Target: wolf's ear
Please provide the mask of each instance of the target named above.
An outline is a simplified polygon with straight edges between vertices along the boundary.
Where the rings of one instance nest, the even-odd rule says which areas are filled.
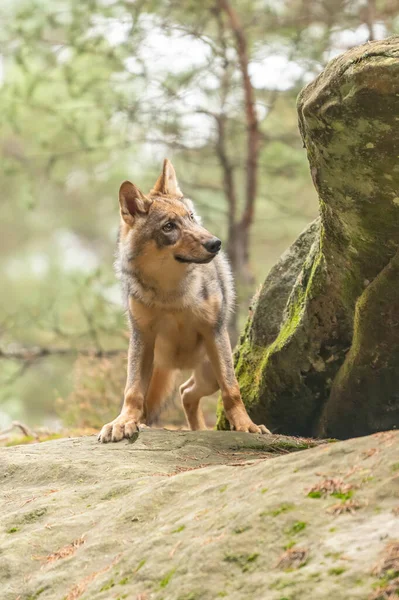
[[[152,200],[148,198],[133,184],[129,180],[122,183],[119,191],[120,213],[125,222],[129,225],[133,225],[135,217],[138,215],[147,213],[152,203]]]
[[[159,176],[154,187],[152,188],[151,193],[154,194],[160,193],[161,194],[171,195],[179,197],[183,197],[183,194],[180,189],[178,183],[176,175],[175,170],[171,162],[167,158],[164,161],[162,174]]]

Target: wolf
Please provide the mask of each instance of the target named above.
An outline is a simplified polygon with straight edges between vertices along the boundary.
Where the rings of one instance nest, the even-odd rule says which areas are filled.
[[[111,422],[104,425],[99,435],[99,441],[106,443],[133,437],[142,425],[149,425],[160,411],[163,401],[173,392],[175,375],[179,370],[192,369],[192,375],[180,388],[181,399],[190,430],[207,429],[200,405],[201,398],[212,394],[220,389],[226,415],[232,430],[254,433],[270,433],[265,426],[254,424],[248,415],[242,400],[233,367],[231,347],[227,328],[234,301],[233,281],[228,261],[221,251],[222,242],[203,227],[191,201],[181,193],[173,164],[165,158],[162,172],[149,194],[145,195],[133,183],[126,181],[120,186],[119,197],[121,219],[118,240],[116,270],[121,281],[130,327],[130,342],[128,352],[127,379],[121,413]]]

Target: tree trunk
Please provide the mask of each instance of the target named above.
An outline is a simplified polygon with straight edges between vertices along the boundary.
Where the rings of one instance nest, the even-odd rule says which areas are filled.
[[[320,198],[321,222],[312,224],[283,257],[268,277],[256,301],[235,356],[236,371],[244,401],[252,418],[275,431],[299,435],[329,435],[339,437],[364,434],[398,425],[399,411],[399,306],[396,297],[399,278],[397,251],[399,247],[399,76],[399,37],[355,48],[332,61],[318,78],[301,92],[298,100],[299,126],[309,159],[312,177]],[[218,427],[226,428],[226,421],[220,408]]]
[[[218,9],[226,14],[229,26],[234,36],[237,55],[242,77],[242,85],[244,98],[247,141],[245,182],[245,203],[242,215],[239,220],[236,220],[236,202],[232,205],[230,199],[230,216],[234,206],[234,217],[229,223],[229,233],[228,252],[235,277],[237,292],[237,306],[233,320],[234,328],[234,337],[238,338],[237,316],[239,312],[246,309],[249,304],[254,283],[254,278],[250,267],[249,256],[250,231],[253,223],[258,179],[258,164],[260,144],[260,136],[259,123],[257,114],[255,93],[249,73],[249,63],[248,46],[246,34],[235,9],[228,0],[218,0]],[[224,170],[224,180],[226,189],[226,171],[222,162]]]

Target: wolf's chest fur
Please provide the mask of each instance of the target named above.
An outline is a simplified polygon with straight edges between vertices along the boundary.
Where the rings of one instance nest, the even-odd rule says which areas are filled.
[[[154,365],[172,369],[192,369],[204,355],[205,351],[203,339],[204,329],[209,326],[207,320],[208,312],[211,308],[211,301],[203,302],[195,307],[184,308],[179,310],[169,310],[145,306],[131,298],[129,305],[132,316],[139,325],[154,341]],[[213,303],[219,302],[215,297]]]

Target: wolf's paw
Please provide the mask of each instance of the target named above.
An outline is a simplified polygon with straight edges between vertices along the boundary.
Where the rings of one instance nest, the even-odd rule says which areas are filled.
[[[103,443],[113,442],[117,442],[125,438],[130,440],[139,430],[139,424],[132,416],[120,415],[113,421],[103,426],[97,440]]]
[[[252,423],[249,429],[247,430],[251,433],[271,434],[270,430],[266,428],[263,424],[259,426],[253,423]]]
[[[247,418],[245,419],[241,419],[237,418],[234,423],[231,423],[231,429],[235,431],[263,434],[272,434],[264,425],[257,425]]]
[[[238,431],[242,431],[251,433],[266,434],[271,434],[270,430],[269,430],[263,425],[259,425],[259,426],[251,422],[251,423],[244,425],[240,426],[234,430]]]

